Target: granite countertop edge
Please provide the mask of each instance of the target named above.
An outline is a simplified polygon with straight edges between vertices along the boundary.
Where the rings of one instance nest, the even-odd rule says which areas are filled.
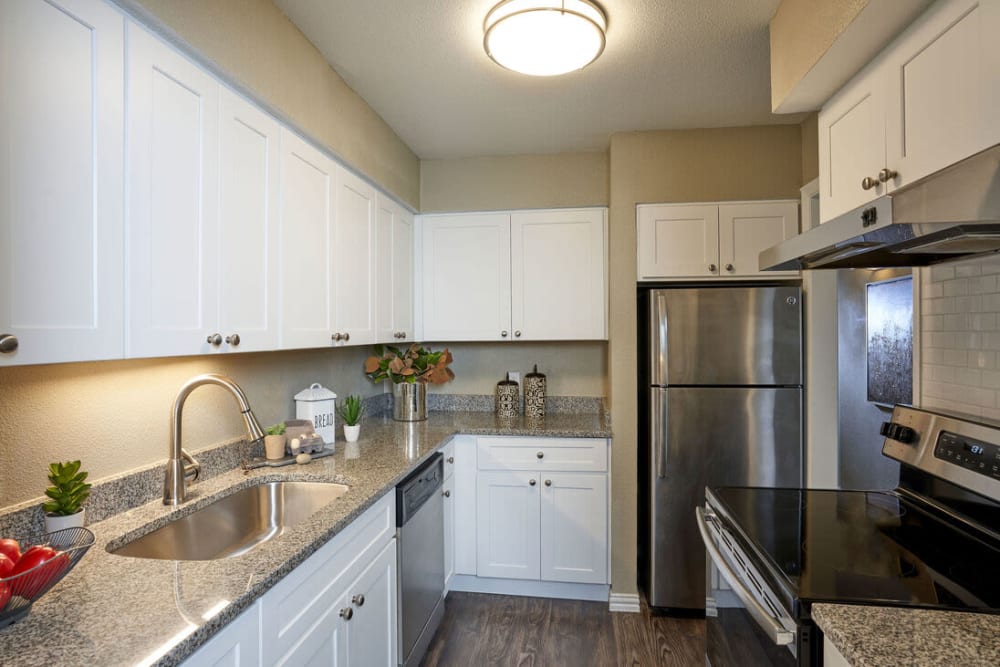
[[[73,572],[35,604],[29,617],[0,631],[0,652],[8,665],[79,664],[148,664],[167,667],[178,665],[393,488],[408,474],[457,435],[612,438],[607,414],[556,414],[529,424],[523,417],[505,421],[488,412],[432,412],[424,422],[395,422],[387,415],[367,419],[355,447],[337,439],[335,454],[305,466],[265,467],[246,473],[239,468],[190,486],[188,501],[179,507],[165,507],[158,499],[88,526],[96,534],[95,544]],[[275,540],[263,544],[237,558],[212,561],[177,561],[127,558],[111,554],[107,551],[246,487],[278,480],[319,481],[347,484],[351,490]],[[193,619],[184,610],[178,591],[172,601],[162,588],[187,586],[197,590],[196,599],[220,597],[229,601],[221,610]],[[132,635],[126,639],[113,625],[120,617],[144,610],[151,607],[150,617],[163,619],[162,626],[136,618],[142,633],[151,634],[148,640]],[[128,562],[136,567],[131,577],[120,572]],[[195,584],[186,584],[182,571],[188,567]],[[221,579],[238,582],[236,595]],[[136,576],[148,585],[136,585]],[[95,626],[111,623],[107,630]]]
[[[904,664],[916,667],[950,664],[990,666],[1000,664],[1000,631],[998,627],[999,615],[956,611],[825,603],[814,603],[811,607],[812,617],[825,636],[854,667],[887,667]]]

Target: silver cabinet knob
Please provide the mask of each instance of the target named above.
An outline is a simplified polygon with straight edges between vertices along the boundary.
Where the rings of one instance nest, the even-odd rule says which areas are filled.
[[[233,333],[233,334],[225,338],[225,342],[235,347],[240,344],[240,337],[237,333]]]
[[[726,264],[726,266],[725,267],[728,272],[733,272],[734,270],[734,265],[730,263],[731,264]]]
[[[17,337],[11,334],[0,334],[0,353],[11,353],[17,350],[19,343]]]
[[[550,487],[552,484],[551,480],[546,479],[544,483],[546,485],[544,486]]]
[[[394,332],[393,335],[394,338],[399,339],[401,338],[401,332]]]
[[[348,607],[349,608],[342,608],[339,613],[340,617],[348,621],[352,618],[354,613],[352,608]]]
[[[521,337],[521,335],[522,335],[520,330],[516,330],[514,333],[514,336],[517,337]]]
[[[210,344],[214,346],[219,346],[223,342],[223,338],[219,333],[215,333],[208,336],[206,341]]]
[[[359,593],[352,597],[352,603],[359,607],[363,606],[365,601],[364,595]]]
[[[343,339],[343,335],[341,333],[337,332],[332,335],[331,338],[334,341],[340,341]]]
[[[449,456],[447,460],[448,463],[454,463],[454,458],[453,456]]]
[[[536,485],[536,481],[535,479],[531,479],[529,482],[530,487],[531,486],[535,486]]]
[[[878,176],[878,180],[883,183],[895,178],[898,176],[898,173],[894,170],[888,168],[884,168],[879,171]]]
[[[709,264],[708,269],[711,273],[715,273],[717,270],[717,265],[713,263],[714,264]]]
[[[350,334],[348,333],[344,333],[343,335],[343,339],[345,342],[350,340]]]
[[[507,338],[506,337],[508,336],[508,332],[507,330],[503,330],[502,332],[501,330],[501,337]]]
[[[861,186],[863,190],[869,190],[874,188],[878,185],[879,181],[877,179],[866,176],[862,179]]]
[[[407,335],[405,331],[404,331],[400,333],[400,337],[403,339],[405,339]]]
[[[540,451],[536,454],[537,459],[543,459],[544,457],[544,452]]]
[[[446,490],[442,492],[442,494],[444,497],[449,498],[451,497],[451,492],[450,490]]]

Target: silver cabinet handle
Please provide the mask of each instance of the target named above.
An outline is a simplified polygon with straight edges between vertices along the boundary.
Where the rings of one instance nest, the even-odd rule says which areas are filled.
[[[239,335],[237,333],[233,333],[233,334],[225,338],[225,342],[233,346],[238,346],[241,340]]]
[[[552,485],[552,481],[547,479],[544,483],[545,485],[545,486],[549,487]]]
[[[448,463],[454,463],[454,458],[453,456],[449,456],[447,460]]]
[[[340,617],[348,621],[352,618],[354,613],[352,608],[348,607],[349,608],[342,608],[339,613]]]
[[[535,486],[536,484],[536,480],[534,479],[529,480],[529,486]]]
[[[884,168],[879,171],[878,176],[878,180],[883,183],[895,178],[898,176],[898,173],[894,170],[888,168]]]
[[[208,336],[206,341],[210,344],[214,346],[219,346],[223,342],[223,338],[219,333],[215,333]]]
[[[726,264],[726,267],[725,267],[728,272],[733,272],[734,270],[734,265],[730,263],[731,264]]]
[[[352,597],[352,603],[359,607],[364,606],[365,598],[363,594],[357,594]]]
[[[502,332],[501,330],[501,337],[507,338],[506,337],[508,336],[508,332],[507,330],[503,330]]]
[[[861,185],[862,189],[867,191],[876,187],[880,183],[877,179],[866,176],[862,180]]]
[[[446,490],[442,492],[442,494],[444,497],[449,498],[451,497],[451,492],[450,490]]]
[[[715,273],[717,270],[717,265],[713,263],[714,264],[709,264],[708,269],[711,273]]]
[[[11,334],[0,334],[0,353],[11,353],[17,350],[19,343],[17,337]]]
[[[544,457],[544,452],[540,451],[538,453],[537,451],[536,458],[539,459],[543,459]]]
[[[334,341],[338,341],[342,340],[343,336],[342,334],[338,332],[339,333],[334,333],[330,338]]]
[[[517,337],[521,337],[522,334],[520,330],[517,330],[514,332],[514,336]]]

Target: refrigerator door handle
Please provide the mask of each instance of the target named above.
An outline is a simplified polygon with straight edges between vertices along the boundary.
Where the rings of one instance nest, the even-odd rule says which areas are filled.
[[[665,479],[667,474],[668,444],[666,425],[666,415],[660,389],[652,394],[651,399],[652,431],[651,435],[654,446],[655,465],[658,479]]]

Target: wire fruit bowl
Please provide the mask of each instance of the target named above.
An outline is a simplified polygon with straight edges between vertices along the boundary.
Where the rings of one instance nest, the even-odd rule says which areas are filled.
[[[31,605],[66,576],[95,542],[95,536],[89,529],[76,527],[60,530],[22,541],[21,544],[34,546],[39,545],[48,546],[57,551],[57,555],[24,572],[4,578],[0,578],[0,629],[23,619],[30,611]]]

